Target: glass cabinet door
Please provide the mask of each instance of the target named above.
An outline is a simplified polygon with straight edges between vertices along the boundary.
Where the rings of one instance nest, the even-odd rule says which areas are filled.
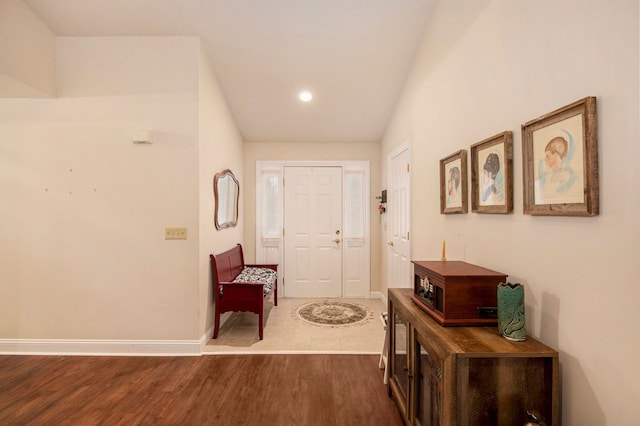
[[[440,425],[441,413],[442,373],[443,365],[437,355],[429,351],[428,346],[423,344],[421,337],[416,334],[416,357],[418,365],[417,369],[419,376],[417,387],[418,387],[416,399],[417,405],[415,414],[416,418],[416,423],[423,426],[436,425]]]
[[[394,335],[392,353],[393,360],[392,377],[398,386],[401,393],[400,398],[405,404],[404,411],[408,414],[408,404],[410,380],[409,365],[409,331],[408,322],[399,316],[394,312],[393,317]]]

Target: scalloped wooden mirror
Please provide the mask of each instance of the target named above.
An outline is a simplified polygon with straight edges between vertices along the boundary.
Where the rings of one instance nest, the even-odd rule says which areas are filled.
[[[213,185],[215,200],[215,223],[216,229],[220,229],[237,226],[239,191],[239,184],[231,170],[227,169],[215,175]]]

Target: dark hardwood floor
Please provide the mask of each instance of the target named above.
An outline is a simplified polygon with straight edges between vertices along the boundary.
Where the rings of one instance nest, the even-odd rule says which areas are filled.
[[[213,355],[196,357],[93,357],[49,356],[0,356],[0,425],[331,425],[402,425],[402,420],[383,383],[383,371],[378,368],[378,356],[370,355]]]

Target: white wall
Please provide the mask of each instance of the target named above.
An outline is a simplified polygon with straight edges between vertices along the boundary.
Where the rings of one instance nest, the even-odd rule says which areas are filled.
[[[213,323],[213,297],[209,254],[218,253],[233,247],[238,243],[243,243],[245,208],[242,201],[248,185],[254,186],[254,181],[247,182],[244,178],[243,163],[243,142],[219,86],[215,75],[206,58],[201,52],[200,63],[199,109],[199,170],[199,193],[200,253],[198,260],[199,267],[200,335],[204,335]],[[238,215],[238,225],[235,227],[216,230],[214,220],[214,211],[215,203],[213,189],[213,180],[215,174],[229,168],[240,182],[240,195]]]
[[[0,259],[0,338],[15,339],[197,340],[199,336],[199,222],[198,127],[200,42],[195,38],[109,38],[68,38],[58,38],[58,99],[0,99],[0,193],[4,194],[0,210]],[[183,226],[188,228],[188,240],[164,241],[164,227]],[[132,133],[138,128],[152,131],[153,145],[132,145]]]
[[[636,258],[640,235],[637,218],[640,207],[639,128],[639,13],[637,0],[618,0],[611,2],[568,0],[542,0],[537,2],[440,0],[435,3],[419,53],[383,141],[382,158],[410,136],[413,143],[412,246],[414,259],[439,259],[442,241],[447,240],[447,257],[478,264],[509,274],[511,280],[526,285],[527,332],[560,352],[562,383],[562,418],[565,425],[628,425],[637,418],[636,405],[640,398],[640,311],[637,307],[640,291],[635,279],[640,275],[640,263]],[[600,157],[600,215],[592,218],[572,217],[536,217],[523,215],[521,124],[586,96],[598,97],[598,133]],[[504,130],[514,131],[514,213],[510,215],[440,215],[439,210],[439,159]]]
[[[1,0],[0,5],[0,97],[51,97],[56,95],[56,36],[21,0]]]

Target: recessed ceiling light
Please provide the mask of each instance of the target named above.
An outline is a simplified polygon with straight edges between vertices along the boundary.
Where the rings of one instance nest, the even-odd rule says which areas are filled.
[[[299,99],[304,102],[308,102],[312,100],[313,96],[309,91],[303,91],[299,93]]]

